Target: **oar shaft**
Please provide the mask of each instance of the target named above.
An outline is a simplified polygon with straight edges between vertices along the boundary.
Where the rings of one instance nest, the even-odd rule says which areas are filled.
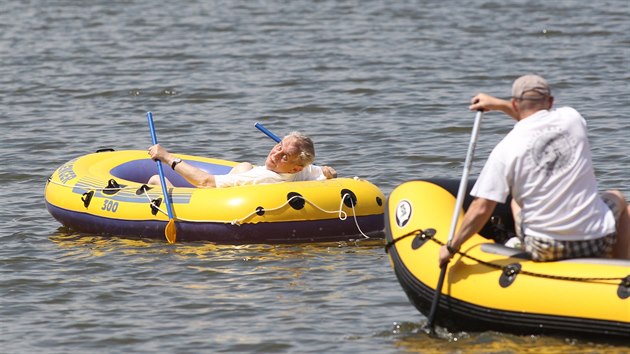
[[[162,165],[160,159],[156,160],[160,180],[169,218],[169,219],[173,219],[173,213],[172,208],[168,194],[168,191],[165,179]],[[158,144],[157,137],[156,135],[153,121],[152,112],[148,111],[147,114],[147,118],[149,125],[152,138],[153,145]]]
[[[271,138],[278,143],[282,142],[281,141],[281,138],[276,135],[263,126],[261,123],[256,122],[255,125],[256,129],[257,128],[269,137]]]
[[[483,115],[483,111],[478,111],[476,115],[472,131],[467,154],[465,161],[461,180],[459,186],[457,197],[449,232],[448,242],[451,242],[454,237],[459,216],[466,194],[468,181],[477,141],[480,125]]]
[[[437,308],[440,299],[441,293],[441,289],[442,289],[445,277],[447,265],[445,265],[440,267],[440,273],[433,300],[431,306],[428,318],[427,326],[433,334],[434,328],[434,321],[436,316]]]
[[[467,188],[468,178],[471,167],[481,122],[483,115],[483,111],[477,111],[475,118],[463,171],[458,191],[450,229],[447,244],[451,242],[455,234],[461,208],[462,208]],[[430,331],[434,332],[434,323],[441,294],[448,264],[446,264],[440,267],[440,274],[429,313],[427,325]]]

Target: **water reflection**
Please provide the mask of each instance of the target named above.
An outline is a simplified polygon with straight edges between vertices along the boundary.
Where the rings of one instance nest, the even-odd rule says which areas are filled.
[[[394,345],[402,352],[415,353],[460,353],[464,347],[466,353],[604,353],[627,353],[628,347],[623,343],[600,342],[581,339],[548,336],[530,335],[516,335],[492,331],[482,332],[449,332],[446,328],[437,327],[435,335],[429,335],[424,328],[425,324],[421,323],[394,323],[392,333],[395,337]]]
[[[223,257],[232,259],[239,258],[245,261],[261,261],[317,257],[322,255],[370,252],[376,247],[384,247],[385,241],[381,239],[366,239],[353,242],[336,242],[293,245],[287,244],[274,245],[264,244],[232,245],[218,245],[208,241],[190,242],[181,242],[171,245],[162,240],[94,235],[77,232],[65,227],[60,227],[48,238],[62,249],[90,253],[94,256],[102,256],[107,253],[118,252],[128,255],[143,254],[163,254],[168,253],[176,255],[184,259],[192,258],[217,260]]]

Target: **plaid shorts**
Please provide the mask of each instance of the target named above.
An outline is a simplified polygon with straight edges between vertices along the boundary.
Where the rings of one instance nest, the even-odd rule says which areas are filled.
[[[572,258],[599,257],[610,257],[616,240],[616,232],[593,240],[575,241],[560,241],[553,239],[542,238],[526,236],[524,240],[525,250],[532,255],[532,260],[537,261],[551,261]]]
[[[524,240],[525,250],[532,255],[532,260],[537,261],[550,261],[571,258],[600,257],[610,257],[616,240],[616,233],[613,233],[596,239],[580,241],[559,241],[555,239],[541,238],[525,235]],[[604,202],[612,211],[617,223],[622,213],[621,207],[614,198],[609,198],[607,194],[603,193],[601,197]],[[518,225],[520,220],[516,220]],[[520,224],[516,227],[520,228]]]

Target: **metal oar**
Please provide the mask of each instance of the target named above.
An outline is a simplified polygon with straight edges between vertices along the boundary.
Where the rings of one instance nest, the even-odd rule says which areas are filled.
[[[467,187],[468,178],[473,158],[478,135],[479,129],[483,115],[483,111],[478,111],[476,115],[471,136],[467,155],[465,160],[463,172],[459,187],[454,211],[447,243],[448,245],[452,240],[456,231],[457,223],[464,200]],[[448,264],[446,264],[441,267],[441,271],[435,291],[433,300],[431,306],[427,325],[432,334],[434,331],[434,322],[441,293]]]

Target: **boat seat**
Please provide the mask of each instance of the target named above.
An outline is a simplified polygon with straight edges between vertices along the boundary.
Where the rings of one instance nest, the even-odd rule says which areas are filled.
[[[506,246],[502,244],[494,243],[485,243],[481,245],[481,250],[487,253],[501,255],[514,258],[527,259],[531,259],[531,255],[523,250]]]
[[[496,243],[485,243],[481,245],[481,250],[487,253],[500,255],[514,258],[527,259],[531,259],[531,255],[523,250],[509,247]],[[575,263],[600,264],[630,267],[630,260],[622,259],[598,258],[576,258],[560,260],[556,262]]]
[[[624,259],[597,258],[575,258],[571,259],[560,260],[559,262],[574,263],[602,264],[609,265],[616,265],[621,266],[630,267],[630,260]]]

